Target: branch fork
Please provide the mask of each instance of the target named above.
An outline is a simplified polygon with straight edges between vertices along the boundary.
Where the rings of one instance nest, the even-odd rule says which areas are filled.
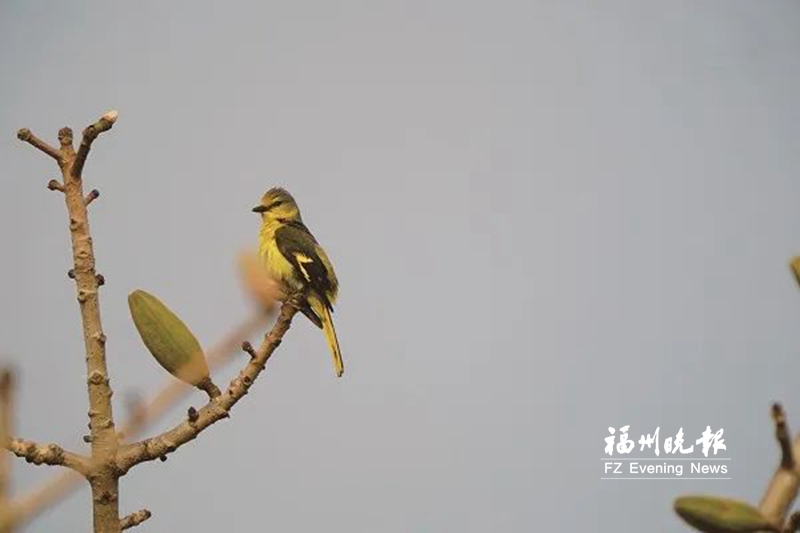
[[[88,480],[92,490],[94,532],[117,533],[140,524],[151,517],[150,511],[143,509],[121,518],[119,514],[119,479],[135,465],[158,459],[162,460],[216,422],[228,418],[234,405],[246,395],[287,332],[298,309],[301,296],[285,302],[274,325],[256,351],[248,342],[241,346],[250,356],[250,360],[223,393],[209,381],[203,388],[210,397],[201,409],[190,408],[182,422],[157,436],[131,444],[119,445],[125,435],[131,436],[166,410],[172,401],[188,389],[181,384],[172,384],[147,406],[145,415],[133,417],[119,432],[116,428],[111,403],[112,392],[105,356],[106,335],[103,331],[99,310],[98,289],[106,279],[95,271],[95,259],[87,209],[101,194],[96,188],[84,195],[83,172],[88,155],[96,138],[112,128],[118,116],[116,111],[110,111],[83,130],[77,153],[73,146],[73,131],[64,127],[58,132],[59,148],[54,147],[27,129],[19,130],[17,137],[57,161],[61,170],[62,180],[51,179],[46,188],[64,195],[73,252],[73,265],[67,275],[75,282],[85,341],[90,434],[82,439],[91,446],[91,453],[86,456],[69,451],[56,444],[43,444],[12,437],[6,419],[0,420],[0,443],[15,455],[35,464],[62,466],[72,471],[35,495],[10,504],[4,494],[6,470],[0,465],[0,533],[4,533],[38,510],[42,501],[52,501],[71,487],[76,473]],[[262,324],[265,318],[259,314],[257,322]],[[4,390],[0,379],[0,400]]]
[[[69,467],[85,475],[91,484],[94,506],[94,530],[115,533],[121,531],[118,504],[118,477],[111,468],[119,446],[117,434],[114,426],[111,402],[112,391],[108,376],[105,353],[105,335],[102,328],[97,291],[99,284],[95,269],[93,243],[89,228],[87,206],[100,194],[94,191],[85,196],[83,192],[82,173],[89,150],[98,136],[112,127],[117,117],[117,111],[110,111],[84,130],[78,153],[74,153],[72,129],[64,127],[59,132],[59,150],[39,138],[28,129],[20,129],[17,136],[57,161],[61,170],[62,181],[50,180],[47,188],[63,193],[67,209],[74,264],[69,274],[76,284],[76,292],[80,307],[86,350],[87,385],[89,400],[91,456],[86,458],[64,450],[55,444],[45,446],[18,439],[9,440],[7,446],[15,454],[35,464],[51,464]]]

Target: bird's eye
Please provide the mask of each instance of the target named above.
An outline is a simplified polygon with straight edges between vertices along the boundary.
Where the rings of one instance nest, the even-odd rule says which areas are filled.
[[[284,202],[283,200],[279,200],[274,202],[266,206],[265,211],[268,211],[279,206],[283,204]]]

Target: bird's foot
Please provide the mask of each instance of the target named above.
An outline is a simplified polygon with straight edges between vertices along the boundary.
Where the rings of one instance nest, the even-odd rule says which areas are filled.
[[[299,290],[290,294],[285,303],[294,307],[299,310],[305,306],[307,297],[307,291],[303,290]]]

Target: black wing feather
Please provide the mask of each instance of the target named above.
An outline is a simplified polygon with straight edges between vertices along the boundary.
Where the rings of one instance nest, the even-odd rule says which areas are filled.
[[[316,314],[307,303],[299,310],[312,322],[312,323],[320,329],[323,329],[322,319],[316,315]]]
[[[332,289],[331,283],[324,263],[319,256],[316,250],[317,241],[301,221],[285,224],[275,232],[276,244],[282,255],[295,267],[299,281],[312,289],[328,308],[333,308],[327,296]],[[306,257],[308,261],[301,261],[300,257]]]

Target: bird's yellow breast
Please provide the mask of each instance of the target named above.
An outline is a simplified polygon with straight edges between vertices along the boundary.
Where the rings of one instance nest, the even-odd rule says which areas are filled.
[[[280,225],[264,224],[260,233],[260,253],[262,260],[270,275],[274,280],[282,283],[287,286],[296,290],[301,288],[294,275],[295,270],[293,266],[284,256],[280,251],[275,240],[275,232]]]

